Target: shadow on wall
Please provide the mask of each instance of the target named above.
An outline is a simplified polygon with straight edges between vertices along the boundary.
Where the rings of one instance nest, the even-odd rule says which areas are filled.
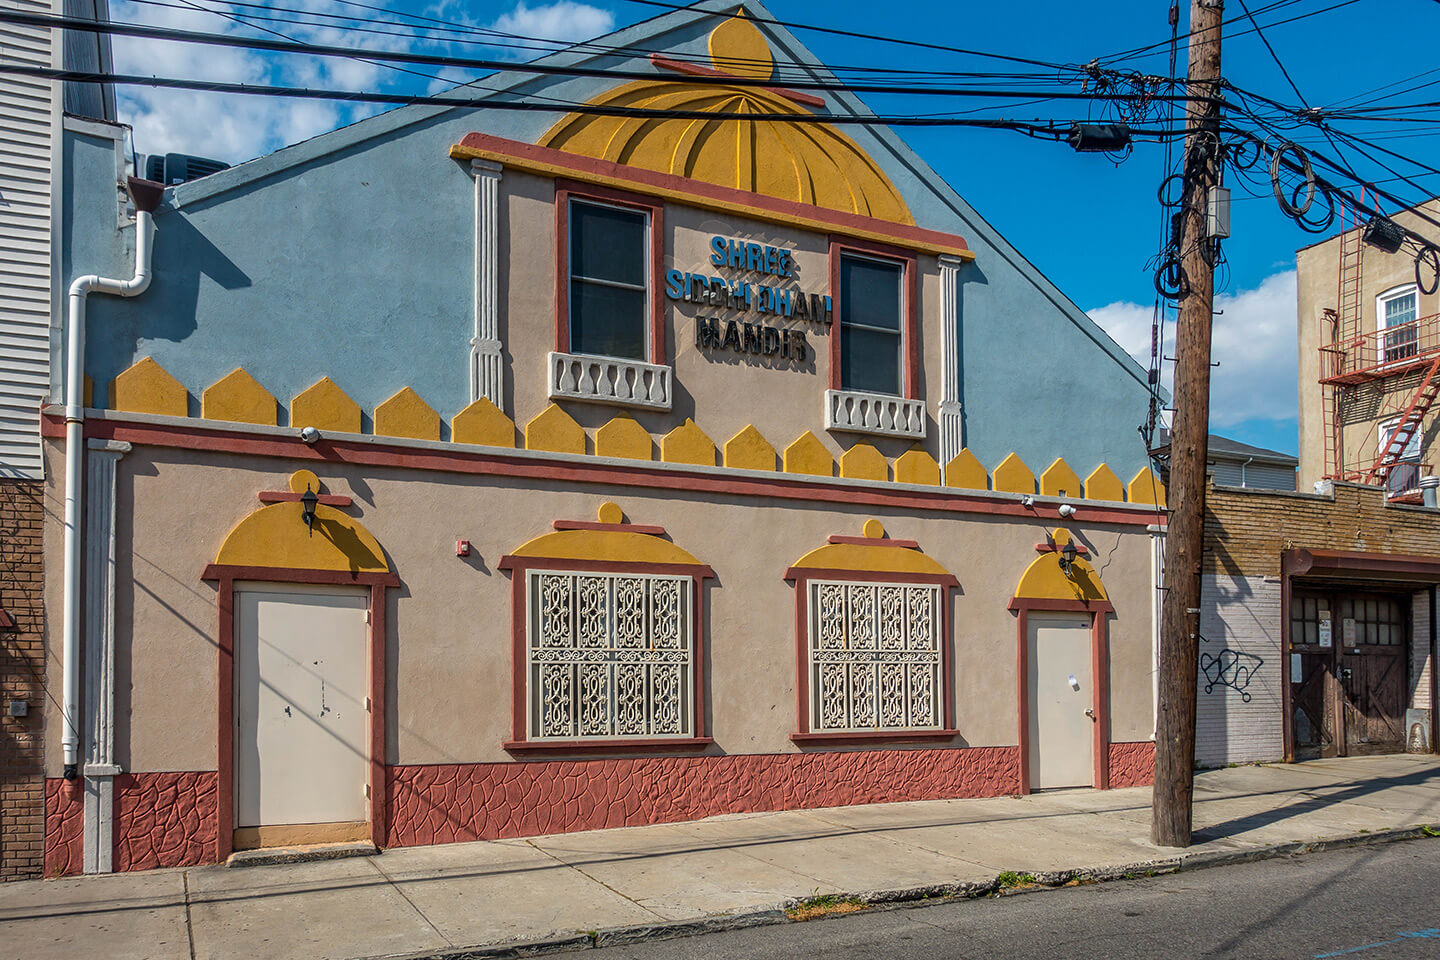
[[[966,289],[968,285],[988,285],[988,279],[976,261],[969,261],[961,266],[958,272],[959,280],[959,289],[956,308],[958,329],[956,335],[956,398],[961,404],[960,414],[962,437],[969,438],[968,408],[965,402],[965,363],[967,326],[965,316],[965,305],[969,299]]]
[[[326,518],[317,517],[314,522],[316,530],[333,544],[347,559],[350,571],[352,575],[364,570],[385,569],[385,561],[360,540],[351,525]]]
[[[141,342],[159,340],[182,342],[196,331],[198,299],[202,275],[226,291],[252,286],[252,279],[232,261],[183,215],[171,212],[157,221],[154,283],[148,295],[130,308],[94,328],[94,339],[108,341],[111,347],[107,357],[118,366],[112,370],[93,367],[97,384],[105,383],[124,370],[139,355]],[[111,298],[99,298],[105,305],[100,309],[109,309]]]

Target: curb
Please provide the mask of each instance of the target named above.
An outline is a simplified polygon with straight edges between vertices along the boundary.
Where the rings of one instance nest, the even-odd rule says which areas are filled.
[[[908,888],[827,895],[836,902],[863,903],[869,912],[919,908],[987,897],[1024,895],[1057,889],[1076,882],[1086,884],[1133,880],[1340,849],[1428,838],[1440,835],[1427,826],[1352,834],[1315,841],[1295,841],[1233,851],[1208,851],[1102,867],[1086,867],[1030,874],[1034,881],[1002,887],[1003,871],[992,880],[945,883]],[[805,902],[794,898],[781,904],[742,913],[710,916],[693,920],[615,927],[571,935],[371,958],[371,960],[506,960],[694,936],[779,924],[811,922],[791,919],[787,911]]]

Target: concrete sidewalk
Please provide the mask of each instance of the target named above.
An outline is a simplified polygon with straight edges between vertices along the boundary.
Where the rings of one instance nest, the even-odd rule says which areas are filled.
[[[784,920],[778,911],[800,899],[835,894],[878,900],[972,893],[993,886],[1002,870],[1046,879],[1194,866],[1232,856],[1265,855],[1278,845],[1358,838],[1440,822],[1440,761],[1430,757],[1393,756],[1226,769],[1197,777],[1196,845],[1182,854],[1148,843],[1150,790],[1062,791],[1015,798],[924,802],[720,817],[705,821],[512,840],[393,850],[372,858],[240,869],[212,866],[120,875],[0,885],[0,955],[35,959],[101,955],[110,958],[345,958],[461,954],[465,948],[550,942],[577,947],[698,928]]]

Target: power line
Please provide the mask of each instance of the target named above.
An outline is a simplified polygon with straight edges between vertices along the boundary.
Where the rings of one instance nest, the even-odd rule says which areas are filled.
[[[498,60],[379,50],[284,40],[239,37],[140,24],[100,22],[78,18],[28,13],[0,9],[0,22],[76,30],[131,37],[351,59],[367,59],[508,72],[579,77],[621,78],[655,80],[657,74],[647,71],[529,63],[519,64]],[[938,86],[908,86],[802,81],[785,84],[799,90],[1020,99],[1036,97],[1038,91]],[[771,80],[727,75],[723,78],[687,77],[685,81],[720,85],[765,88],[775,86]],[[1129,100],[1132,95],[1068,91],[1045,91],[1044,96],[1055,99],[1094,100]],[[1148,94],[1151,100],[1185,100],[1184,95]]]
[[[1061,64],[1035,59],[1001,54],[961,47],[892,37],[773,18],[754,16],[747,12],[746,17],[753,22],[780,26],[793,30],[801,30],[958,54],[988,58],[1057,70],[1075,70],[1074,66]],[[628,2],[675,11],[682,11],[694,9],[688,6],[656,0],[628,0]]]
[[[1104,57],[1099,58],[1099,62],[1110,63],[1123,59],[1155,53],[1168,44],[1169,40],[1134,48]],[[1358,3],[1360,0],[1343,0],[1330,6],[1267,24],[1266,27],[1275,27],[1295,22]],[[1264,7],[1258,8],[1256,12],[1260,14],[1295,5],[1302,0],[1279,0]],[[1256,31],[1252,29],[1238,31],[1225,35],[1228,41]],[[1238,16],[1225,21],[1221,25],[1227,25],[1239,21],[1243,16]],[[1194,33],[1185,33],[1180,39],[1189,38]]]
[[[708,64],[708,58],[694,59],[673,51],[662,51],[635,45],[619,47],[594,40],[574,42],[552,40],[398,11],[339,0],[330,1],[424,21],[424,26],[374,18],[329,13],[241,0],[223,0],[229,6],[346,22],[332,26],[294,17],[245,14],[248,19],[398,37],[438,44],[458,44],[545,52],[580,52],[598,55],[649,53],[661,53],[673,59]],[[964,77],[1054,82],[1054,74],[918,70],[827,64],[829,72],[947,77]],[[130,0],[147,6],[187,10],[183,0],[168,2],[164,0]],[[422,30],[444,33],[458,33],[496,39],[468,39],[447,36],[439,37],[427,35]],[[741,63],[761,63],[749,58],[726,57]],[[803,65],[775,64],[779,68],[803,69]],[[375,25],[401,27],[397,30],[376,30]]]
[[[1259,38],[1296,96],[1309,113],[1311,105],[1301,92],[1264,32],[1249,9],[1244,0],[1239,0],[1242,10],[1253,26]],[[1325,123],[1317,117],[1314,121],[1316,126],[1335,151],[1338,158],[1344,163],[1344,155],[1326,127]],[[1351,176],[1357,176],[1355,172],[1351,169]]]
[[[768,114],[712,112],[696,110],[661,110],[586,103],[538,103],[529,101],[487,100],[429,95],[394,94],[366,91],[290,87],[45,68],[0,64],[0,74],[4,74],[79,83],[106,83],[300,99],[313,99],[405,105],[432,105],[486,110],[554,113],[562,110],[579,114],[648,119],[743,120],[753,122],[788,122],[826,126],[861,125],[968,127],[1014,130],[1059,140],[1069,136],[1069,121],[1021,121],[1004,118],[987,119],[947,116],[885,115],[840,115],[804,113]],[[1138,138],[1164,138],[1185,135],[1185,129],[1132,128],[1130,134]]]
[[[381,19],[328,13],[240,0],[223,0],[230,7],[299,15],[288,17],[251,13],[242,14],[249,20],[281,23],[310,27],[396,37],[436,44],[452,44],[555,53],[560,50],[604,55],[621,52],[621,48],[593,41],[569,43],[429,18],[421,18],[443,26],[422,26]],[[150,7],[185,10],[194,8],[184,0],[169,3],[164,0],[129,0],[134,3]],[[886,71],[865,67],[835,67],[831,70],[851,70],[861,72],[909,72],[905,71]],[[488,39],[427,35],[424,31],[482,36]],[[639,46],[628,46],[623,51],[631,54],[655,52]],[[337,24],[318,23],[300,17],[312,17],[345,22]],[[996,74],[986,76],[1040,78],[1035,74]],[[376,25],[400,27],[396,30],[377,29]],[[684,55],[671,53],[674,59],[686,59]],[[756,62],[746,58],[733,58],[745,63]],[[912,71],[916,73],[934,74],[934,71]],[[211,12],[224,15],[212,8],[206,8]],[[398,15],[417,16],[394,11]]]

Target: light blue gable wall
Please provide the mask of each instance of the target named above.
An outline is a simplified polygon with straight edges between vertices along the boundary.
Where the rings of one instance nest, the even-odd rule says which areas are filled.
[[[155,279],[146,295],[131,302],[96,296],[91,302],[86,364],[100,389],[139,357],[152,356],[199,397],[201,390],[241,364],[283,402],[327,375],[368,411],[407,384],[447,418],[467,403],[473,284],[473,185],[465,167],[447,158],[448,147],[473,130],[533,143],[560,114],[423,108],[404,108],[171,191],[157,219]],[[848,132],[885,167],[923,227],[964,235],[977,257],[962,269],[961,374],[967,443],[989,467],[1014,449],[1037,473],[1059,454],[1083,474],[1104,459],[1126,478],[1147,462],[1136,428],[1146,413],[1144,374],[889,131],[846,126]],[[66,276],[103,270],[128,276],[130,252],[114,227],[113,196],[105,202],[68,206],[67,248],[76,251]],[[686,13],[660,17],[610,39],[700,56],[714,22]],[[527,96],[583,101],[622,79],[492,79]],[[100,163],[70,165],[76,192],[113,192],[113,154]],[[778,58],[807,66],[819,80],[830,75],[785,31],[767,29]],[[868,113],[860,102],[844,94],[831,98],[837,111]],[[66,148],[82,155],[92,148],[72,134]],[[507,323],[550,323],[550,317],[508,318]],[[623,61],[624,69],[649,69],[639,57]],[[622,61],[584,59],[587,66],[622,65]],[[562,54],[549,62],[583,62],[579,56]]]

